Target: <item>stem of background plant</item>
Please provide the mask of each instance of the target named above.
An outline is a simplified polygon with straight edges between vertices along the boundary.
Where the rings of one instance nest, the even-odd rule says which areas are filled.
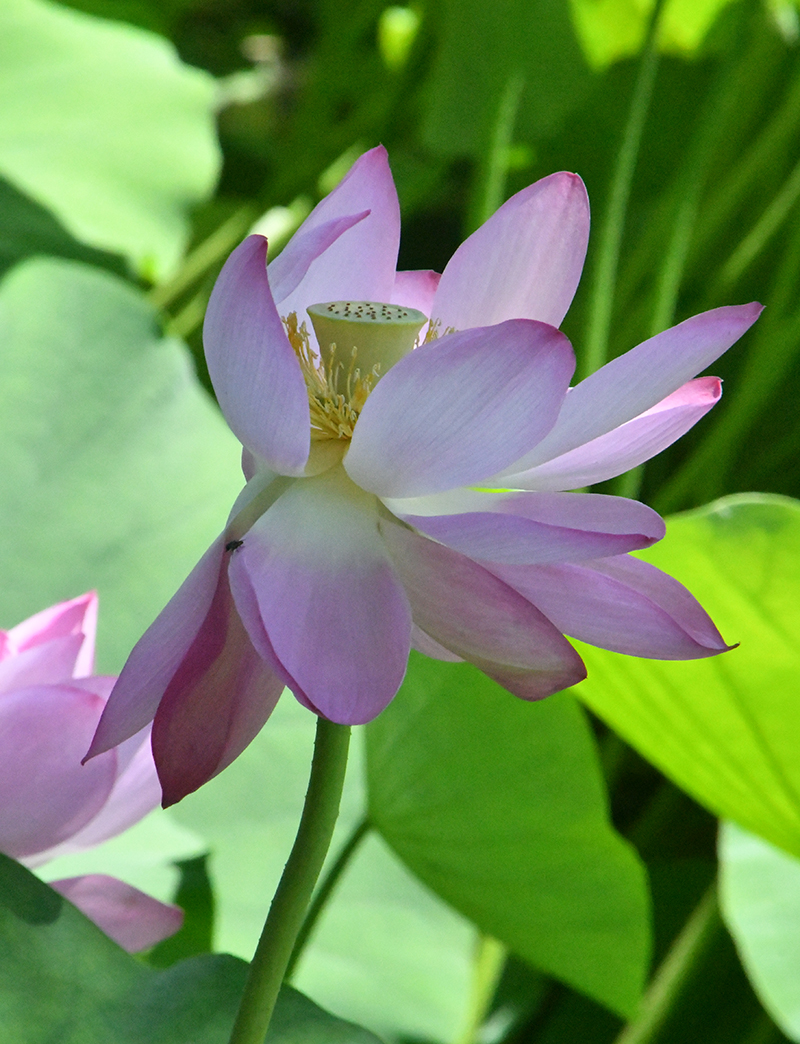
[[[242,207],[232,215],[185,258],[181,267],[171,279],[154,287],[149,294],[150,301],[156,308],[163,309],[178,297],[217,262],[226,256],[239,241],[253,221],[253,214],[250,207]]]
[[[723,66],[706,100],[692,144],[681,167],[674,189],[675,200],[670,234],[657,275],[652,316],[648,336],[654,336],[671,326],[675,320],[679,292],[694,231],[701,198],[716,147],[733,114],[738,95],[735,89],[740,71],[738,63],[732,57]],[[644,464],[616,478],[611,487],[613,494],[629,498],[638,498],[644,473]]]
[[[309,907],[294,946],[285,974],[285,980],[289,980],[320,915],[337,883],[363,839],[370,830],[370,822],[365,818],[358,823],[320,884]]]
[[[277,889],[253,959],[230,1040],[230,1044],[263,1044],[289,960],[308,908],[310,899],[329,848],[339,809],[346,768],[350,734],[349,728],[318,717],[311,772],[302,815],[295,841]]]
[[[613,1044],[649,1044],[654,1041],[673,1009],[684,987],[721,925],[717,901],[716,885],[712,884],[701,899],[661,964],[641,1002],[638,1016],[623,1029]]]
[[[465,1032],[457,1038],[456,1044],[476,1044],[482,1026],[490,1010],[507,959],[508,951],[502,943],[488,936],[483,935],[478,938],[473,965],[472,988]]]
[[[605,215],[600,234],[589,307],[589,317],[584,349],[578,360],[578,375],[582,380],[607,362],[610,327],[621,244],[633,176],[638,158],[642,134],[649,108],[658,62],[658,28],[664,0],[656,0],[649,26],[621,146],[618,154]]]
[[[509,164],[509,153],[525,79],[520,71],[515,71],[508,77],[500,96],[491,125],[488,146],[485,150],[479,167],[477,181],[466,223],[465,234],[469,235],[484,223],[503,204]]]

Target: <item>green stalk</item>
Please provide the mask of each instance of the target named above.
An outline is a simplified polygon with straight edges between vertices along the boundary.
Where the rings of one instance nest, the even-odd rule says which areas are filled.
[[[713,883],[703,896],[660,966],[642,1000],[638,1016],[625,1027],[613,1044],[649,1044],[654,1041],[673,1009],[686,983],[700,962],[721,925],[717,902],[716,887]]]
[[[315,886],[329,848],[339,809],[346,768],[350,733],[349,727],[335,724],[319,716],[317,726],[310,778],[301,820],[294,844],[271,905],[249,972],[229,1044],[263,1044],[281,986]]]
[[[720,275],[720,286],[726,287],[736,282],[760,253],[764,250],[772,237],[785,221],[800,196],[800,162],[795,166],[784,184],[755,225],[730,256]]]
[[[286,981],[290,980],[300,957],[332,892],[361,842],[370,830],[370,823],[365,817],[356,826],[315,893],[295,942],[285,975]]]
[[[508,952],[504,945],[491,937],[483,935],[479,938],[473,965],[473,979],[469,1010],[465,1030],[457,1039],[456,1044],[477,1044],[481,1028],[488,1014],[507,960]]]
[[[800,313],[794,312],[793,303],[800,272],[800,224],[796,224],[780,262],[775,266],[776,277],[766,302],[768,307],[750,335],[746,359],[735,380],[736,407],[723,412],[710,432],[679,470],[659,492],[653,505],[660,513],[669,513],[686,505],[695,486],[703,485],[709,500],[723,492],[728,471],[750,429],[794,362],[800,349]],[[709,489],[708,476],[713,478],[713,486]]]
[[[501,93],[491,128],[489,141],[479,173],[478,184],[468,217],[465,231],[469,235],[489,219],[504,201],[505,189],[508,172],[508,153],[511,145],[525,78],[520,72],[513,72],[508,78]]]
[[[658,27],[664,0],[656,0],[634,89],[627,121],[612,180],[610,195],[600,234],[589,308],[589,318],[584,352],[579,360],[579,377],[584,378],[602,366],[608,359],[609,338],[620,252],[626,214],[643,131],[650,105],[658,62]]]
[[[757,119],[760,134],[749,142],[746,150],[732,169],[723,173],[705,201],[698,225],[694,246],[695,253],[701,255],[729,224],[749,193],[757,192],[760,181],[771,171],[781,166],[792,153],[800,117],[800,76],[795,76],[778,108],[768,107],[769,120]],[[748,91],[752,91],[753,85],[771,67],[760,46],[756,46],[748,56],[746,66],[739,65],[738,84],[747,86]],[[735,99],[736,82],[731,93]]]
[[[720,139],[734,112],[738,96],[735,91],[739,66],[735,59],[726,62],[706,100],[696,135],[680,171],[674,190],[674,215],[671,225],[671,232],[656,279],[654,306],[648,336],[652,337],[671,326],[675,319],[678,297],[696,224],[702,196],[711,163]],[[621,497],[638,498],[644,474],[644,464],[616,478],[612,486],[612,492]]]
[[[217,262],[227,255],[243,236],[252,223],[253,215],[250,207],[243,207],[238,210],[189,254],[173,278],[154,287],[148,295],[152,304],[159,309],[163,309],[178,297]]]

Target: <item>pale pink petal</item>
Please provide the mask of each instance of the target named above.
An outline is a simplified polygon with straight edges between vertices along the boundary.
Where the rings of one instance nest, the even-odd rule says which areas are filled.
[[[39,866],[58,857],[92,848],[128,829],[159,805],[162,799],[162,791],[157,775],[150,745],[150,727],[115,749],[118,761],[125,761],[124,769],[117,772],[117,777],[105,804],[87,824],[62,843],[25,860],[27,866]]]
[[[288,687],[301,705],[315,714],[319,713],[297,682],[278,658],[267,633],[261,615],[257,596],[247,570],[234,570],[236,575],[231,580],[231,588],[237,610],[255,650],[261,658],[281,681],[284,686]]]
[[[417,309],[425,315],[430,318],[433,301],[441,276],[433,270],[397,271],[391,299],[387,302]]]
[[[575,364],[568,340],[552,326],[527,320],[514,320],[494,326],[457,333],[422,346],[400,360],[379,380],[361,412],[344,464],[355,483],[383,497],[406,497],[438,492],[464,485],[474,485],[516,459],[546,435],[558,415]]]
[[[262,481],[272,480],[277,477],[277,474],[269,469],[264,461],[245,447],[242,447],[241,462],[242,471],[247,484],[258,474],[262,476]]]
[[[329,719],[344,724],[364,723],[377,715],[393,697],[403,679],[409,653],[411,620],[408,604],[378,532],[378,501],[352,484],[340,468],[297,482],[254,524],[230,563],[232,591],[248,628],[252,607],[248,591],[254,592],[262,626],[292,686],[304,702]]]
[[[91,674],[93,667],[97,619],[98,597],[94,590],[76,598],[56,604],[30,617],[7,632],[7,656],[11,651],[20,652],[55,639],[73,635],[81,635],[84,640],[74,667],[74,677],[83,677]]]
[[[536,319],[558,327],[569,308],[580,278],[589,235],[589,203],[583,183],[576,174],[557,173],[544,178],[518,193],[501,206],[492,217],[461,245],[446,266],[433,305],[433,318],[440,320],[442,333],[449,328],[460,330],[498,323],[511,318]]]
[[[298,362],[272,298],[266,270],[266,240],[260,235],[250,235],[228,258],[214,286],[205,316],[203,338],[209,373],[221,408],[233,432],[248,449],[262,457],[272,469],[283,474],[301,474],[309,451],[310,423],[306,388]]]
[[[388,302],[393,289],[400,233],[399,206],[385,148],[377,147],[361,156],[340,183],[315,209],[299,229],[297,235],[305,235],[316,227],[346,215],[355,215],[369,209],[369,216],[345,232],[311,264],[306,275],[294,291],[281,301],[281,315],[296,311],[300,320],[305,319],[305,308],[311,304],[337,300],[367,300]]]
[[[381,530],[411,604],[414,623],[440,645],[472,663],[511,692],[525,699],[540,699],[578,682],[585,677],[585,670],[578,654],[540,611],[482,566],[393,522],[381,522]]]
[[[66,683],[69,687],[94,694],[100,697],[104,703],[107,701],[118,679],[116,675],[93,675],[88,677],[71,679]]]
[[[233,602],[224,563],[212,602],[191,646],[167,685],[154,719],[152,737],[152,748],[163,792],[163,806],[168,807],[197,789],[233,761],[260,731],[275,706],[284,686],[254,649]],[[240,548],[229,553],[231,560],[242,552]]]
[[[665,526],[660,516],[645,505],[619,497],[566,493],[522,493],[492,494],[460,489],[454,493],[426,498],[386,501],[390,510],[416,529],[457,551],[476,559],[509,564],[543,564],[599,558],[649,546],[664,536]],[[425,514],[414,513],[415,506],[426,510]]]
[[[577,448],[521,473],[506,474],[497,479],[502,484],[524,489],[547,490],[563,490],[580,488],[611,478],[635,467],[659,453],[687,431],[713,407],[721,396],[721,381],[714,377],[704,377],[689,382],[646,412],[607,433]]]
[[[90,758],[121,743],[139,732],[152,721],[168,684],[191,648],[209,610],[217,587],[224,556],[224,536],[220,536],[211,546],[175,595],[133,649],[111,694],[86,757]]]
[[[504,567],[491,567],[499,576],[533,602],[560,630],[582,641],[618,652],[641,657],[671,660],[692,659],[714,655],[729,649],[708,615],[685,587],[671,577],[645,562],[624,555],[579,565]]]
[[[65,686],[49,685],[22,689],[6,694],[0,703],[0,850],[19,859],[53,847],[79,830],[100,810],[110,794],[116,775],[116,755],[110,751],[84,767],[80,762],[93,733],[102,708],[102,700],[95,695]]]
[[[118,879],[104,875],[86,875],[86,876],[62,879],[49,882],[50,886],[75,906],[121,947],[132,954],[148,949],[177,932],[183,923],[183,912],[179,907],[162,903]]]
[[[370,210],[364,210],[355,214],[341,216],[312,227],[300,227],[275,260],[268,265],[268,276],[273,297],[277,307],[281,311],[282,302],[295,290],[306,275],[311,264],[323,253],[346,231],[369,216]]]
[[[84,644],[84,637],[79,632],[54,638],[40,644],[34,644],[15,655],[11,655],[0,661],[0,694],[22,687],[34,685],[57,684],[71,679]]]
[[[697,315],[653,337],[605,365],[570,391],[557,422],[547,436],[529,453],[505,472],[521,472],[566,453],[609,432],[655,406],[713,362],[744,334],[759,316],[763,306],[753,303],[748,305],[723,307]]]
[[[257,460],[256,456],[243,446],[241,458],[241,465],[243,474],[247,483],[251,480],[257,471]]]
[[[415,624],[412,624],[411,648],[432,658],[447,662],[464,662],[463,658],[451,652],[435,640]]]

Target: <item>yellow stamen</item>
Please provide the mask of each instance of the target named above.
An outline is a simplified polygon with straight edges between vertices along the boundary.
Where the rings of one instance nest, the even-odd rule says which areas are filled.
[[[307,388],[311,421],[311,440],[350,439],[359,415],[374,384],[380,375],[380,368],[377,364],[364,376],[357,364],[357,347],[352,347],[346,371],[342,362],[336,359],[337,348],[335,343],[321,349],[320,356],[311,348],[308,330],[305,323],[298,324],[297,314],[293,312],[283,319],[290,343],[297,356]]]

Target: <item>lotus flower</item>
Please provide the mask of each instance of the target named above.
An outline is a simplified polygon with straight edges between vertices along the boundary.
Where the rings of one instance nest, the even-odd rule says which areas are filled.
[[[146,729],[82,767],[80,763],[116,678],[92,675],[98,598],[93,592],[44,610],[8,631],[0,631],[0,850],[35,868],[57,856],[90,848],[128,828],[159,804],[161,795]],[[51,886],[67,897],[122,946],[134,952],[152,945],[179,929],[182,913],[111,877],[91,875],[51,882]]]
[[[402,682],[411,646],[445,660],[466,659],[521,698],[538,699],[583,679],[584,664],[563,633],[629,654],[692,659],[728,649],[708,616],[683,586],[628,554],[662,538],[665,526],[655,511],[628,499],[569,492],[632,468],[670,444],[709,410],[721,393],[717,378],[692,379],[747,331],[761,309],[755,304],[709,311],[652,338],[570,389],[575,356],[558,328],[578,285],[589,232],[588,202],[581,179],[565,172],[545,178],[514,196],[457,250],[441,277],[432,272],[396,272],[400,210],[383,148],[364,154],[267,268],[265,239],[251,235],[230,256],[214,288],[203,329],[208,367],[223,414],[242,443],[246,483],[223,532],[133,651],[107,704],[90,755],[126,740],[153,720],[153,748],[167,803],[175,802],[229,764],[261,728],[286,685],[308,709],[339,723],[367,723],[388,704]]]

